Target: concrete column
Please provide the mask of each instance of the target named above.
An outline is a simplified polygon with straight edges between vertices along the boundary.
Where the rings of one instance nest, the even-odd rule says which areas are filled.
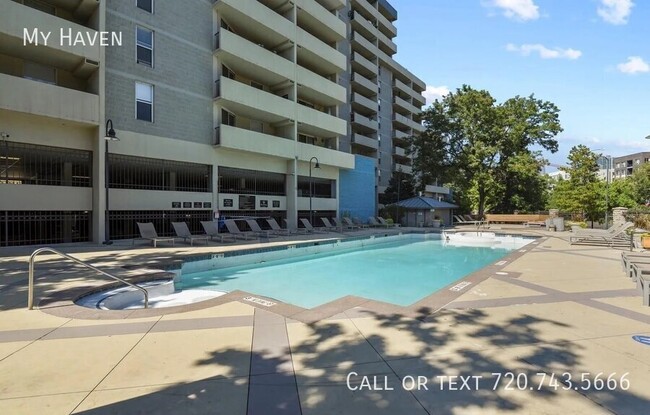
[[[612,209],[613,213],[613,225],[614,227],[622,225],[626,222],[625,215],[628,210],[628,208],[622,207],[617,207]]]
[[[105,146],[104,131],[100,128],[93,146],[93,201],[92,224],[92,241],[100,244],[104,241],[105,233],[105,212],[106,208],[105,187]]]
[[[297,179],[298,175],[297,170],[297,159],[287,161],[287,172],[285,181],[286,185],[286,217],[288,229],[297,229],[298,219],[298,214]]]

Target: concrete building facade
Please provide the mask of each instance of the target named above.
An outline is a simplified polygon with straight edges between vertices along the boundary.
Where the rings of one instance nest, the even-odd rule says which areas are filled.
[[[650,152],[641,152],[613,158],[613,173],[614,179],[623,178],[632,175],[637,168],[646,163],[650,163]]]
[[[67,8],[64,1],[15,0],[3,3],[0,15],[0,173],[0,246],[85,241],[104,242],[107,228],[111,239],[137,237],[136,222],[153,222],[161,235],[171,234],[171,221],[186,221],[193,231],[200,231],[200,221],[227,216],[285,219],[288,227],[296,227],[300,217],[334,217],[342,209],[340,185],[342,173],[355,171],[355,153],[377,160],[376,187],[388,181],[392,168],[410,165],[408,158],[397,155],[394,138],[419,130],[416,111],[424,85],[389,57],[396,51],[391,40],[396,34],[390,19],[394,13],[385,2],[352,1],[352,9],[346,0],[298,0],[294,2],[271,0],[194,0],[174,1],[136,0],[80,1]],[[70,46],[50,37],[48,45],[23,44],[25,28],[48,30],[56,35],[62,29],[89,35],[119,34],[121,44]],[[375,38],[357,35],[348,19],[355,6],[369,19]],[[357,74],[361,55],[372,64],[363,79]],[[105,141],[109,119],[120,141]],[[361,132],[376,153],[367,153],[360,137]],[[398,97],[410,94],[408,111]]]

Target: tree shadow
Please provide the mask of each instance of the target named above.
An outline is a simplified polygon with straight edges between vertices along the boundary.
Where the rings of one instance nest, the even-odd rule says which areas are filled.
[[[364,318],[326,320],[308,325],[292,321],[274,326],[274,330],[286,331],[291,346],[280,351],[256,350],[251,353],[235,350],[211,350],[208,357],[194,362],[196,366],[232,367],[232,363],[250,356],[249,378],[215,377],[195,382],[174,384],[156,391],[80,412],[86,414],[186,413],[191,414],[356,414],[361,413],[384,414],[533,413],[552,413],[564,410],[583,411],[594,410],[600,405],[615,413],[645,413],[650,401],[630,390],[563,390],[567,386],[560,381],[554,388],[547,382],[539,388],[541,373],[571,372],[577,380],[578,373],[595,369],[586,367],[584,346],[558,334],[576,329],[570,325],[551,319],[522,315],[498,321],[482,310],[446,310],[431,315],[430,310],[421,309],[419,319],[391,313],[385,314],[367,311]],[[482,376],[470,390],[453,390],[450,376],[473,377]],[[529,384],[523,389],[516,384],[506,385],[507,377],[495,386],[496,374],[524,374]],[[406,390],[401,382],[409,377],[426,376],[428,390]],[[380,387],[391,385],[395,390],[369,390],[363,388],[365,376],[372,383],[376,378]],[[232,373],[243,368],[230,367]]]

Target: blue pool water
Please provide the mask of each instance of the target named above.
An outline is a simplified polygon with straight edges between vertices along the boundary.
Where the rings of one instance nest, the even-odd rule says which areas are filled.
[[[440,289],[483,267],[492,263],[508,254],[512,250],[499,248],[445,246],[441,240],[428,240],[406,239],[337,253],[317,254],[296,258],[187,274],[182,275],[182,288],[198,288],[225,291],[241,290],[273,298],[305,308],[312,308],[348,295],[354,295],[404,306],[410,305]]]

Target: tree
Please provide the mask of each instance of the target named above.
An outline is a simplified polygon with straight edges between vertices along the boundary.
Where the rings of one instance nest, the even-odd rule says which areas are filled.
[[[650,163],[645,163],[636,169],[631,177],[632,181],[632,186],[634,190],[636,201],[640,204],[646,204],[650,203]]]
[[[587,220],[593,221],[600,218],[605,209],[605,183],[599,179],[597,174],[599,167],[597,162],[598,156],[587,147],[579,144],[571,149],[568,157],[570,166],[561,169],[570,175],[569,179],[559,181],[555,187],[549,204],[550,208],[557,208],[566,212],[579,213]]]
[[[380,203],[386,205],[395,203],[399,200],[404,200],[415,196],[416,192],[413,178],[411,175],[404,173],[400,170],[398,170],[393,172],[389,182],[388,186],[383,195],[380,195]]]
[[[530,147],[537,146],[552,152],[557,151],[557,142],[553,137],[562,131],[559,121],[559,109],[552,103],[536,99],[532,96],[524,98],[517,96],[500,105],[486,90],[477,90],[465,85],[435,103],[422,114],[425,130],[422,134],[411,138],[410,152],[414,157],[414,171],[421,180],[421,185],[434,181],[450,184],[455,190],[456,202],[464,209],[478,210],[479,215],[492,208],[502,211],[510,211],[517,208],[540,209],[544,207],[545,182],[541,177],[542,162]],[[524,193],[522,189],[531,190]]]
[[[637,194],[634,181],[632,177],[626,177],[626,178],[614,180],[609,185],[609,189],[608,200],[609,202],[608,211],[615,207],[624,207],[633,208],[638,206]]]

